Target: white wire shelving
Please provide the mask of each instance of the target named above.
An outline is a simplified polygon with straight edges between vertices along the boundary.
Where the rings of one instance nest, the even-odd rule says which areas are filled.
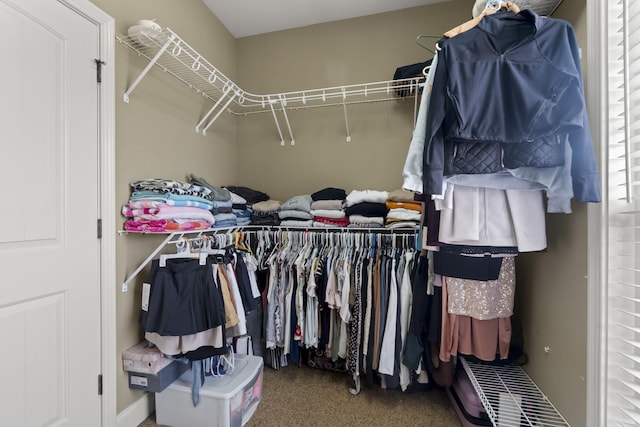
[[[124,101],[128,103],[131,94],[154,65],[173,76],[207,99],[213,102],[213,106],[199,121],[195,128],[196,132],[206,135],[207,129],[226,111],[234,115],[243,116],[261,113],[272,113],[283,146],[284,139],[277,115],[277,111],[284,118],[292,145],[295,143],[287,111],[308,109],[333,106],[343,108],[348,140],[350,140],[347,110],[347,105],[402,100],[414,97],[414,122],[417,109],[418,99],[416,95],[424,81],[424,77],[374,82],[288,92],[259,95],[247,92],[241,88],[169,28],[165,28],[160,31],[146,30],[126,36],[116,36],[117,40],[148,60],[148,64],[125,92]]]
[[[460,361],[483,405],[494,427],[528,426],[535,427],[543,426],[548,427],[565,427],[570,425],[520,366],[509,365],[502,366],[474,363],[460,356]]]

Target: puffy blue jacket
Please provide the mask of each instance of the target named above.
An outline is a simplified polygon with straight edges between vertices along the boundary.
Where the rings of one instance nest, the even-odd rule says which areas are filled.
[[[526,143],[534,145],[568,138],[572,149],[571,168],[574,196],[583,202],[599,202],[601,197],[599,179],[586,110],[578,47],[573,30],[567,21],[551,18],[542,18],[529,9],[516,14],[507,11],[485,16],[477,26],[445,42],[439,56],[426,123],[423,172],[424,194],[440,194],[445,167],[456,164],[454,157],[461,146],[474,147],[479,156],[484,156],[490,161],[496,161],[495,156],[504,156],[504,146],[524,164],[535,164],[537,159],[525,157],[535,156],[538,150],[528,150]],[[448,174],[452,168],[446,167]]]

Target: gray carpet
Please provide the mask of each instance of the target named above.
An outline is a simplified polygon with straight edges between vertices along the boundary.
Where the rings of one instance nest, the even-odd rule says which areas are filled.
[[[372,388],[363,387],[359,395],[353,395],[348,391],[352,383],[349,375],[311,368],[306,366],[288,366],[277,371],[265,366],[262,399],[256,411],[245,427],[269,426],[318,426],[325,427],[333,425],[342,427],[361,426],[394,426],[457,427],[461,426],[444,390],[440,388],[404,393],[399,390],[383,390],[377,385]],[[148,420],[140,424],[139,427],[158,427],[152,415]]]

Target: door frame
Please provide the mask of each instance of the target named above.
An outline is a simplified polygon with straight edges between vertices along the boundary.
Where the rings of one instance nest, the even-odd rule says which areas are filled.
[[[116,355],[116,277],[115,238],[116,234],[115,169],[115,19],[87,0],[57,0],[89,21],[95,24],[99,32],[99,46],[100,60],[104,62],[101,72],[101,82],[98,86],[98,110],[99,178],[99,187],[96,191],[99,196],[99,214],[102,221],[102,234],[100,245],[99,275],[100,279],[99,290],[101,311],[100,316],[101,367],[102,381],[101,416],[102,426],[116,426],[117,407],[116,394],[116,372],[117,360]]]
[[[608,169],[607,165],[608,147],[608,129],[607,125],[608,109],[606,101],[608,83],[607,78],[607,31],[606,26],[608,11],[607,3],[596,0],[586,0],[587,28],[587,60],[586,65],[585,92],[593,140],[600,143],[594,148],[599,167],[602,203],[588,205],[588,255],[587,286],[587,374],[586,413],[587,427],[596,427],[606,425],[607,420],[606,397],[607,373],[607,287],[608,251],[607,247],[608,187]]]

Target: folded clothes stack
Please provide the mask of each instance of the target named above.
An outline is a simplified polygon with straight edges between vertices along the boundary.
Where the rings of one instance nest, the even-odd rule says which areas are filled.
[[[289,199],[283,203],[279,212],[280,226],[299,227],[311,227],[313,224],[313,216],[311,213],[311,207],[312,199],[310,195],[298,195]]]
[[[195,175],[191,173],[187,176],[192,184],[199,185],[208,189],[211,191],[212,199],[213,204],[211,210],[215,220],[213,226],[215,228],[232,227],[237,225],[237,219],[232,210],[232,198],[231,193],[228,189],[212,185],[204,178]]]
[[[251,224],[254,225],[275,226],[280,225],[280,220],[279,213],[282,203],[279,201],[270,199],[268,200],[259,202],[252,204]]]
[[[385,224],[385,228],[395,229],[396,228],[405,228],[416,229],[420,227],[421,213],[421,204],[414,201],[413,193],[400,189],[390,192],[386,204],[389,211],[386,218]]]
[[[211,190],[203,186],[177,180],[163,179],[144,179],[130,183],[131,190],[130,199],[122,208],[122,215],[127,218],[124,224],[124,229],[128,231],[156,233],[195,230],[210,228],[214,224],[215,220],[211,210],[213,206],[213,198]]]
[[[349,225],[344,208],[344,202],[346,198],[346,190],[333,187],[327,187],[311,194],[312,202],[310,206],[310,212],[313,217],[313,221],[312,225],[315,227],[345,227]]]
[[[346,206],[345,211],[348,218],[349,226],[354,227],[373,228],[384,227],[386,217],[389,209],[387,208],[386,203],[389,193],[385,191],[371,190],[353,190],[348,195],[345,202]]]

